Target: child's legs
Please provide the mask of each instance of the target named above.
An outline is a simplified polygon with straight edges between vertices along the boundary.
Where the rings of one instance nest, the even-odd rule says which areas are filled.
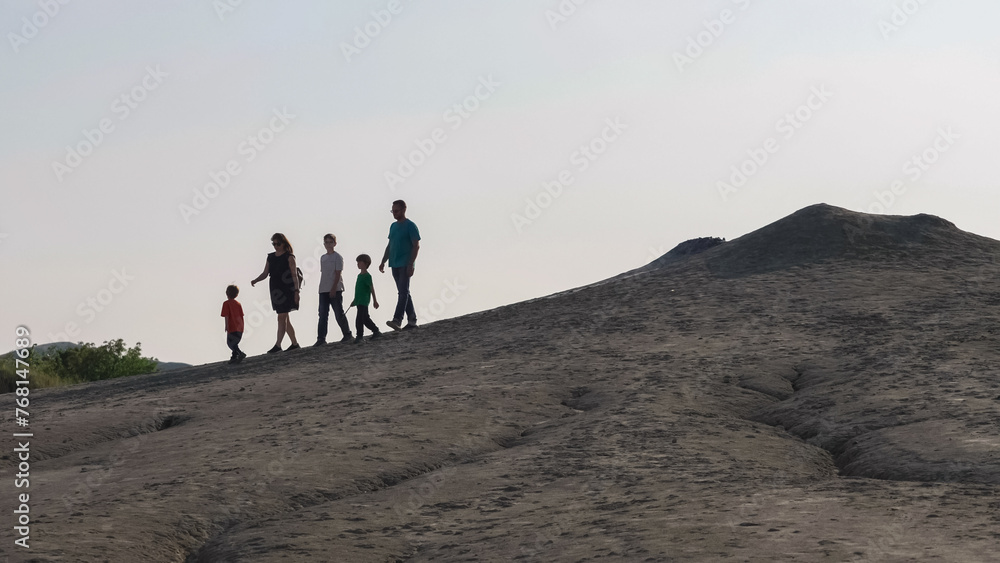
[[[241,332],[229,332],[227,335],[227,345],[232,351],[233,358],[243,353],[239,348],[239,344],[241,340],[243,333]]]
[[[342,332],[344,337],[350,337],[351,334],[349,322],[343,309],[343,291],[337,291],[332,303],[335,318]]]
[[[377,326],[370,317],[370,315],[366,315],[365,326],[374,334],[380,332]]]
[[[325,341],[327,335],[328,329],[329,309],[332,304],[328,292],[321,292],[319,295],[319,317],[317,329],[317,341]]]
[[[359,338],[363,337],[365,325],[371,322],[369,316],[367,306],[358,305],[357,307],[356,326],[356,336]]]

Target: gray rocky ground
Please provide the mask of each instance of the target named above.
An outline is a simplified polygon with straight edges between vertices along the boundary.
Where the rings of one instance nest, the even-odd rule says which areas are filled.
[[[441,322],[360,346],[338,345],[249,359],[242,365],[211,364],[161,374],[37,392],[32,473],[32,549],[0,548],[13,561],[209,562],[222,561],[1000,561],[1000,374],[997,367],[1000,319],[1000,242],[969,235],[934,217],[873,217],[816,205],[749,235],[671,263],[563,294]],[[0,510],[11,515],[12,488],[5,484]],[[1,462],[8,476],[15,465],[9,453]]]

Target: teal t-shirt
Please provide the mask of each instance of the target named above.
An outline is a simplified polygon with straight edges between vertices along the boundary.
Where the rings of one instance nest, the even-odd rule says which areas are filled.
[[[363,272],[358,275],[355,287],[355,297],[352,303],[355,306],[367,306],[370,304],[373,287],[373,281],[370,274],[366,272]]]
[[[409,265],[412,253],[413,242],[421,240],[416,224],[406,218],[403,222],[395,222],[390,225],[389,234],[389,256],[388,265],[392,268],[397,268],[404,267]]]

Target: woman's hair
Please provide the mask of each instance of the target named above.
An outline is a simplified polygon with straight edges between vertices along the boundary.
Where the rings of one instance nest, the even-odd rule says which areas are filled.
[[[367,266],[365,267],[370,267],[372,261],[369,255],[365,254],[360,254],[356,259],[356,261],[362,262]]]
[[[238,296],[239,292],[239,288],[235,285],[229,285],[226,289],[226,294],[228,298],[233,299]]]
[[[271,242],[279,242],[283,244],[288,253],[294,255],[294,252],[292,246],[286,237],[281,233],[275,233],[271,238]]]

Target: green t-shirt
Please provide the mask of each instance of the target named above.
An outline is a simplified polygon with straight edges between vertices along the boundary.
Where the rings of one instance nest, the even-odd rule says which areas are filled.
[[[373,287],[373,281],[371,275],[366,272],[362,272],[358,275],[355,287],[355,297],[351,304],[355,306],[367,306],[370,304]]]
[[[402,222],[395,222],[390,225],[389,234],[389,257],[388,264],[390,268],[396,268],[405,267],[409,265],[411,259],[413,246],[414,241],[420,241],[420,236],[417,227],[412,221],[406,219]]]

